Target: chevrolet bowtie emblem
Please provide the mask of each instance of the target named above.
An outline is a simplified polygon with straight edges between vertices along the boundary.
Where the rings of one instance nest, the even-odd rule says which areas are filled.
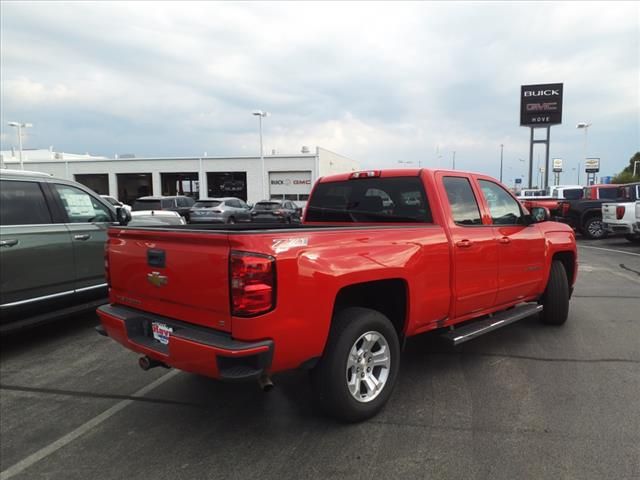
[[[160,274],[159,272],[152,272],[147,274],[147,278],[148,282],[157,287],[165,286],[168,282],[168,277]]]

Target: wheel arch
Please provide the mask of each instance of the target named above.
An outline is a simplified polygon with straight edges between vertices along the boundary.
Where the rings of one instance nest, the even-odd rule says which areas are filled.
[[[401,278],[391,278],[347,285],[341,288],[336,295],[332,315],[332,319],[340,311],[346,308],[353,307],[371,308],[385,315],[392,323],[400,339],[404,337],[408,318],[408,306],[409,292],[406,280]]]
[[[568,284],[570,288],[573,286],[575,280],[576,272],[576,257],[575,252],[571,251],[562,251],[558,252],[555,252],[552,257],[552,262],[556,261],[560,261],[563,265],[567,276]]]

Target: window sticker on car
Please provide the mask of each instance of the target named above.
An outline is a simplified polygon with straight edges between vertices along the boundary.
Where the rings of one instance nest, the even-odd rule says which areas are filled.
[[[63,190],[63,200],[66,204],[69,215],[76,216],[94,216],[95,212],[91,200],[90,196],[82,194],[76,194],[75,192],[68,190]]]

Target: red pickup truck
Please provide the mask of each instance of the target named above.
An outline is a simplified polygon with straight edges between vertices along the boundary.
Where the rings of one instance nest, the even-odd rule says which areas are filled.
[[[545,324],[564,324],[577,272],[575,235],[568,225],[546,221],[544,208],[531,215],[506,188],[489,176],[455,171],[415,169],[360,172],[323,177],[315,184],[301,225],[254,224],[225,226],[112,227],[104,253],[111,302],[97,310],[102,322],[98,331],[141,355],[141,367],[169,366],[223,380],[257,380],[265,387],[271,387],[270,374],[299,367],[311,369],[314,397],[327,412],[346,421],[360,421],[375,415],[390,397],[400,368],[400,347],[406,338],[433,330],[455,345],[535,313]]]

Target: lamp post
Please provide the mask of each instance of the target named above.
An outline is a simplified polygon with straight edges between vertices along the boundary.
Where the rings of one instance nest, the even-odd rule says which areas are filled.
[[[585,134],[584,137],[583,153],[583,157],[586,163],[587,153],[588,128],[593,124],[584,122],[579,122],[576,126],[577,129],[583,129]],[[578,179],[579,177],[579,170],[578,172]]]
[[[453,151],[452,154],[452,169],[455,170],[455,161],[456,151]]]
[[[17,128],[18,135],[19,151],[20,166],[21,170],[24,170],[23,159],[22,133],[22,128],[29,128],[33,126],[31,123],[12,122],[8,122],[8,125]]]
[[[266,191],[265,184],[266,180],[265,175],[265,167],[263,151],[263,144],[262,123],[262,119],[267,116],[268,116],[268,112],[266,112],[261,110],[257,110],[252,112],[253,116],[258,116],[259,120],[260,145],[261,170],[262,172],[262,198],[266,200]]]

